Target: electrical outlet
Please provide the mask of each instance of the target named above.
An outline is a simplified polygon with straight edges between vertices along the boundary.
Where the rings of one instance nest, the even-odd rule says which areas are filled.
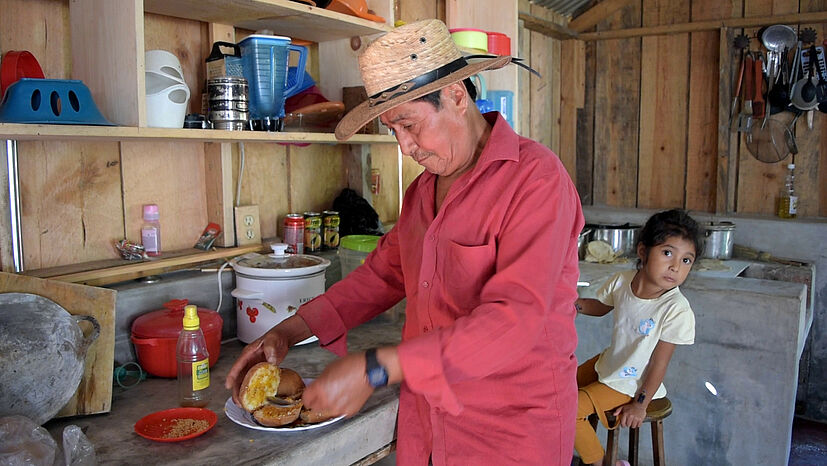
[[[250,205],[248,206],[237,206],[234,208],[235,212],[235,228],[237,245],[241,246],[244,245],[261,243],[259,207],[256,205]]]

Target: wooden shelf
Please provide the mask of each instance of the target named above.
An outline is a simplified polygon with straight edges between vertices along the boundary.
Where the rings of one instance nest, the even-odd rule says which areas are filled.
[[[161,258],[141,261],[129,261],[121,259],[115,259],[26,271],[22,274],[35,277],[96,286],[101,286],[122,281],[189,268],[196,264],[225,259],[252,252],[260,252],[265,250],[264,244],[256,244],[230,248],[219,248],[209,251],[190,249],[165,253]]]
[[[392,29],[389,25],[366,20],[361,18],[286,0],[144,0],[144,12],[201,21],[209,23],[229,24],[249,30],[270,29],[276,34],[317,42],[321,42],[386,32]]]
[[[333,133],[275,132],[214,130],[206,129],[185,129],[143,128],[120,126],[110,127],[104,126],[57,125],[0,123],[0,139],[15,140],[83,140],[106,141],[143,141],[154,140],[204,142],[269,142],[292,143],[353,144],[387,143],[397,144],[395,137],[390,135],[380,135],[358,134],[346,141],[337,141]]]

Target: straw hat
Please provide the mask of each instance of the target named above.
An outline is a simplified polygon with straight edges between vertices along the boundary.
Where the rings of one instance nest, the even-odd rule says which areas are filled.
[[[360,73],[369,97],[367,101],[352,109],[338,124],[335,131],[336,139],[347,140],[367,123],[388,110],[459,81],[484,70],[501,68],[511,61],[511,56],[499,56],[469,63],[453,42],[446,24],[438,20],[430,19],[412,23],[396,28],[371,43],[359,56]]]

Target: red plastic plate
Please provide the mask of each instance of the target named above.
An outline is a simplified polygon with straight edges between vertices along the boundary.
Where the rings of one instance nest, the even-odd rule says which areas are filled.
[[[137,434],[143,437],[154,441],[165,442],[175,442],[190,439],[201,435],[210,430],[217,423],[217,414],[208,409],[189,407],[185,408],[181,407],[159,411],[148,415],[142,418],[135,424],[134,429]],[[177,424],[176,420],[187,420],[185,419],[205,420],[209,423],[206,429],[177,437],[166,437],[171,429]]]

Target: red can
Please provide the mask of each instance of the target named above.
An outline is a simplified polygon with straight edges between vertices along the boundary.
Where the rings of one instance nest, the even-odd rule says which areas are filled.
[[[303,254],[304,250],[304,235],[305,225],[304,216],[301,214],[289,214],[285,217],[284,224],[284,241],[287,245],[287,252],[295,254]]]

